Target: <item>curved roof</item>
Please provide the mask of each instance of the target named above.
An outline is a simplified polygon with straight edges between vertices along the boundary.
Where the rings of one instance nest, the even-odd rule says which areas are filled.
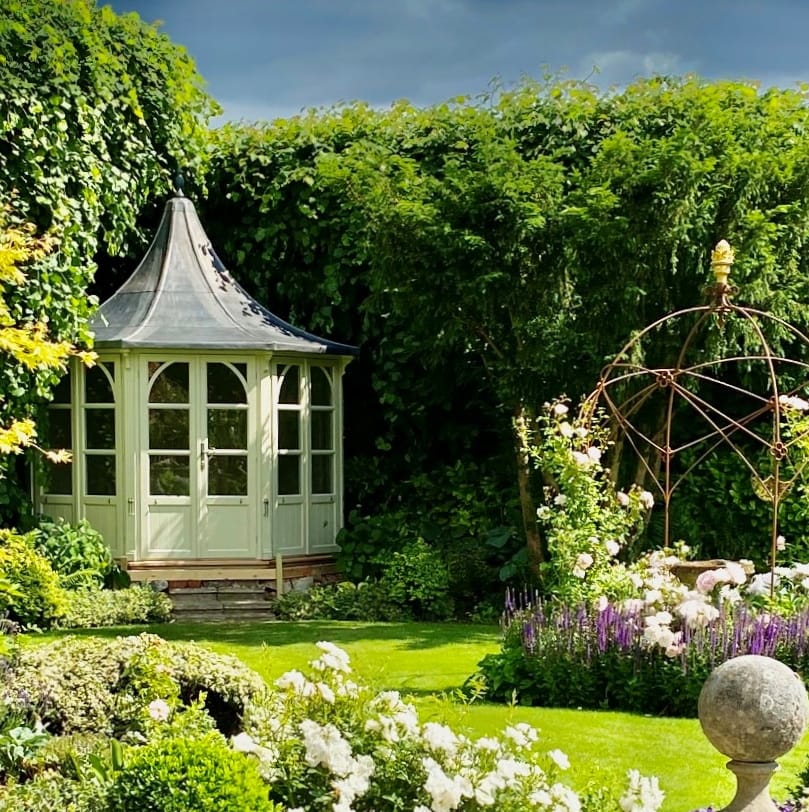
[[[283,321],[252,298],[232,277],[216,254],[200,222],[193,203],[180,192],[168,202],[151,246],[133,274],[98,310],[91,323],[96,348],[144,348],[264,350],[282,352],[355,355],[358,348],[318,337]]]

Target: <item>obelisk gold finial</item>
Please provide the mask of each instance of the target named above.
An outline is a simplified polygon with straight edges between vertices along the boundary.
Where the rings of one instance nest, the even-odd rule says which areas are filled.
[[[717,284],[721,286],[726,286],[732,265],[734,261],[734,252],[729,243],[723,239],[716,246],[712,252],[711,257],[711,265]]]

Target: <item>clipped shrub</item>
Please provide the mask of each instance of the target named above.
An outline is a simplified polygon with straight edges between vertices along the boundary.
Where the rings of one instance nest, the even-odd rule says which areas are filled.
[[[66,592],[64,615],[57,620],[57,625],[63,628],[87,628],[109,626],[167,622],[171,618],[172,604],[167,595],[156,591],[147,586],[134,585],[126,589],[118,590],[103,590],[96,587],[87,587]]]
[[[221,731],[227,734],[238,732],[245,707],[267,689],[262,678],[234,657],[216,654],[193,643],[167,642],[156,635],[143,634],[107,640],[94,638],[66,638],[19,651],[3,680],[7,691],[27,694],[34,710],[53,734],[88,731],[102,735],[117,735],[140,729],[146,706],[156,698],[176,699],[189,706],[205,694],[205,706]]]
[[[131,751],[126,766],[116,775],[109,792],[109,806],[119,812],[190,812],[272,812],[279,808],[269,800],[267,786],[260,775],[258,762],[245,754],[232,750],[221,736],[216,733],[197,739],[173,738],[156,741]]]
[[[110,551],[101,535],[84,519],[73,525],[61,519],[54,521],[44,520],[40,522],[38,531],[33,534],[35,548],[49,561],[53,569],[62,576],[63,585],[67,587],[95,584],[102,585],[114,566]]]
[[[14,586],[14,590],[0,590],[0,611],[5,612],[11,619],[28,626],[46,627],[64,613],[65,593],[61,587],[59,577],[45,558],[33,548],[35,533],[21,535],[12,530],[2,529],[0,533],[0,578]]]
[[[106,788],[99,783],[77,781],[55,772],[46,772],[25,783],[15,784],[0,789],[0,812],[68,812],[99,812],[106,809]]]

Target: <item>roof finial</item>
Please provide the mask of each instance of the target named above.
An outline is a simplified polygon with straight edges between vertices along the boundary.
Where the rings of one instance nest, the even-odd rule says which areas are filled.
[[[185,181],[184,177],[182,173],[178,172],[174,180],[174,190],[175,196],[181,197],[185,195],[183,191]]]
[[[734,259],[734,252],[729,243],[725,240],[720,240],[712,252],[711,257],[711,266],[718,286],[726,286],[729,275]]]

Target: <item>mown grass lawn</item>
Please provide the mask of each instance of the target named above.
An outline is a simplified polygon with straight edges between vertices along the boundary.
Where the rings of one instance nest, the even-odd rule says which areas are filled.
[[[658,777],[667,796],[662,812],[686,812],[710,804],[721,809],[733,796],[733,778],[724,767],[726,759],[711,748],[695,719],[655,718],[623,713],[519,707],[461,702],[455,693],[485,654],[499,649],[499,632],[496,628],[473,625],[408,623],[382,624],[339,622],[245,622],[220,624],[169,624],[149,627],[148,631],[173,640],[193,640],[218,652],[234,654],[271,681],[290,668],[305,669],[308,661],[318,655],[313,645],[320,640],[330,640],[349,652],[357,678],[380,689],[395,689],[410,695],[424,718],[444,719],[455,727],[475,736],[496,732],[512,721],[527,721],[539,729],[548,749],[559,748],[568,754],[572,763],[570,781],[580,789],[590,782],[603,785],[622,778],[630,767]],[[809,753],[809,736],[797,749],[781,760],[782,769],[773,780],[773,795],[784,799]],[[145,631],[143,627],[80,631],[84,635],[111,636]],[[66,633],[52,633],[28,639],[33,643]]]

